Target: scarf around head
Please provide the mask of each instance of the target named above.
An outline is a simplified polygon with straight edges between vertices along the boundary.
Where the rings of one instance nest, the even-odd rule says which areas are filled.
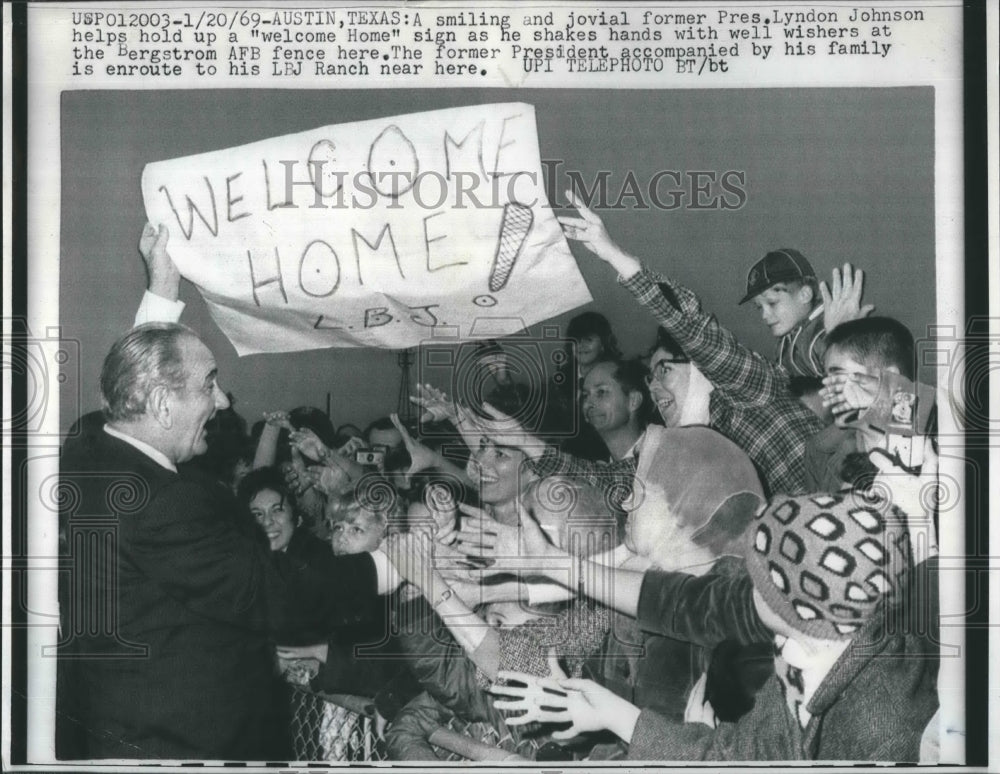
[[[714,430],[700,426],[667,428],[650,425],[639,448],[633,498],[628,502],[625,543],[628,549],[648,561],[650,566],[665,570],[681,570],[701,575],[722,555],[743,555],[742,535],[765,498],[756,470],[747,455],[733,443]]]

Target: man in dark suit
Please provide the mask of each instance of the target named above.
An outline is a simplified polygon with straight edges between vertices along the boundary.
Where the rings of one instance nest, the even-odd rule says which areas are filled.
[[[62,758],[281,760],[287,756],[280,702],[274,694],[273,657],[267,638],[269,631],[306,624],[336,627],[385,614],[379,596],[398,584],[398,578],[383,552],[331,558],[318,566],[296,567],[283,555],[272,555],[226,489],[183,463],[207,451],[205,425],[216,411],[227,407],[212,353],[190,329],[174,323],[153,323],[136,327],[115,344],[104,362],[101,380],[105,425],[94,423],[65,446],[61,460],[62,534],[72,569],[62,577],[58,690],[57,755]]]

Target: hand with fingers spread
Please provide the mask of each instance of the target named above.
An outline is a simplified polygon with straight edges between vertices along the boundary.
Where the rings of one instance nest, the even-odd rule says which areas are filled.
[[[470,505],[460,504],[459,508],[464,515],[460,520],[460,526],[457,536],[456,546],[471,555],[487,558],[509,558],[521,556],[519,533],[518,527],[502,524],[491,518],[485,511]]]
[[[420,418],[422,422],[439,421],[447,421],[456,422],[456,405],[443,391],[428,384],[416,384],[416,394],[410,396],[410,401],[424,410]]]
[[[174,301],[178,299],[181,274],[167,252],[169,236],[168,228],[162,224],[157,230],[148,222],[144,225],[139,244],[139,249],[148,273],[148,290],[156,295]]]
[[[355,459],[356,452],[365,448],[366,448],[366,443],[363,438],[355,437],[351,437],[345,444],[336,450],[338,455],[352,460]]]
[[[624,278],[630,277],[641,270],[641,264],[637,259],[623,251],[610,237],[601,219],[592,211],[571,191],[565,191],[570,204],[579,212],[579,217],[560,216],[558,219],[567,238],[581,243],[602,260],[608,263]]]
[[[590,680],[546,677],[542,678],[522,673],[502,671],[497,675],[506,685],[495,684],[488,689],[492,694],[509,698],[495,700],[494,705],[497,709],[524,712],[517,717],[504,719],[507,725],[522,725],[532,722],[563,724],[570,723],[568,728],[552,734],[553,739],[566,740],[588,732],[611,730],[626,742],[630,742],[639,714],[639,709],[607,689]],[[521,683],[525,687],[510,685],[511,681]]]
[[[442,571],[447,571],[460,566],[466,572],[469,564],[464,554],[450,547],[433,541],[430,535],[425,532],[413,532],[391,534],[383,543],[385,552],[396,569],[403,578],[419,588],[429,600],[434,600],[435,593],[447,587]]]
[[[314,432],[308,428],[304,427],[300,429],[292,431],[289,436],[289,440],[292,447],[297,450],[303,455],[314,461],[323,462],[330,451]]]
[[[829,408],[835,418],[853,411],[863,411],[867,409],[874,403],[880,388],[880,381],[878,377],[857,373],[855,374],[833,374],[823,378],[823,387],[818,391],[824,407]]]
[[[841,323],[865,317],[875,310],[874,304],[861,305],[863,291],[864,272],[860,269],[854,271],[850,263],[845,263],[843,269],[833,268],[831,285],[829,288],[826,282],[821,282],[819,288],[824,306],[824,329],[829,333]]]

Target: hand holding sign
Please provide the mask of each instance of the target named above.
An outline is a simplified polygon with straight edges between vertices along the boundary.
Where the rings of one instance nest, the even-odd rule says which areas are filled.
[[[145,264],[148,276],[148,290],[161,297],[173,301],[177,301],[181,275],[166,249],[169,238],[168,228],[162,224],[157,230],[148,221],[144,226],[139,243],[139,250]]]

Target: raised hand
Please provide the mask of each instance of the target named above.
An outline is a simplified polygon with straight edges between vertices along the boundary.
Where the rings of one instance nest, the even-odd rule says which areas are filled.
[[[571,191],[566,191],[566,195],[572,205],[579,213],[580,217],[560,216],[558,219],[567,238],[581,243],[598,257],[613,267],[624,277],[629,277],[641,270],[641,265],[637,259],[624,252],[610,237],[601,219],[592,211]]]
[[[167,227],[163,224],[156,230],[148,221],[144,226],[140,238],[138,247],[148,273],[148,288],[150,292],[175,302],[179,296],[180,275],[179,271],[167,252],[167,245],[169,234]]]
[[[299,451],[305,456],[314,461],[320,462],[329,454],[329,450],[325,445],[311,429],[305,427],[290,432],[289,438],[291,446]]]
[[[390,419],[402,437],[405,447],[411,458],[411,463],[405,475],[409,477],[422,471],[436,466],[438,462],[438,454],[415,439],[411,435],[396,413],[391,413]]]
[[[850,263],[845,263],[842,270],[834,267],[832,274],[832,286],[828,287],[825,281],[820,283],[819,288],[824,306],[824,329],[829,333],[841,323],[862,318],[870,314],[876,308],[871,304],[861,305],[864,280],[864,273],[861,269],[853,270]]]
[[[366,443],[363,438],[355,437],[351,437],[344,445],[337,449],[337,453],[341,456],[349,459],[354,460],[356,452],[366,447]]]
[[[415,390],[416,394],[410,396],[410,401],[421,407],[423,411],[420,419],[425,422],[434,421],[449,421],[456,422],[455,405],[444,392],[428,384],[417,384]]]
[[[290,414],[286,411],[271,411],[269,412],[264,412],[263,417],[267,426],[279,429],[284,429],[294,433],[295,429],[290,420]]]

